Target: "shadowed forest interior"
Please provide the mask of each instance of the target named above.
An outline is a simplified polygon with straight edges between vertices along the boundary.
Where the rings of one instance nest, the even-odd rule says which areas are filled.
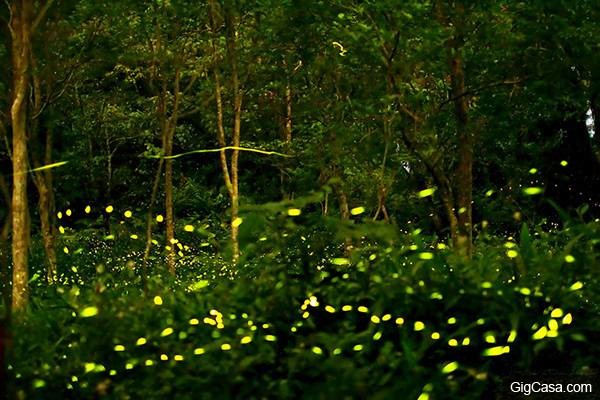
[[[375,399],[518,398],[509,381],[547,375],[559,383],[589,383],[600,392],[600,131],[600,3],[596,1],[336,0],[5,0],[0,11],[0,399],[110,398],[185,399]]]

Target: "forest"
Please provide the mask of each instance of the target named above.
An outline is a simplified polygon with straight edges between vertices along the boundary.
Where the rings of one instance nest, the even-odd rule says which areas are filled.
[[[5,0],[0,8],[0,399],[533,399],[600,398],[600,105],[600,2],[592,0]]]

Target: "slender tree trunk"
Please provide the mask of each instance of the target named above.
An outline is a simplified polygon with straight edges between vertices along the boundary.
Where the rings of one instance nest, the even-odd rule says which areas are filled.
[[[340,217],[343,222],[349,221],[350,217],[350,209],[347,195],[341,183],[334,185],[334,187],[338,200],[340,212]],[[344,239],[344,250],[346,254],[350,253],[353,247],[352,240],[349,236]]]
[[[232,259],[235,264],[238,260],[240,253],[238,235],[240,226],[237,222],[239,215],[239,150],[241,134],[241,123],[243,94],[240,86],[237,59],[235,19],[227,5],[224,9],[226,30],[227,57],[231,70],[231,82],[233,94],[233,101],[234,121],[232,135],[232,144],[233,148],[230,165],[229,166],[225,149],[220,152],[221,166],[225,183],[230,197],[231,207],[231,231]],[[211,41],[214,61],[213,69],[215,89],[215,95],[217,110],[217,137],[220,147],[223,148],[227,146],[223,118],[223,111],[222,88],[217,64],[218,54],[216,44],[217,27],[215,17],[217,13],[215,1],[211,0],[209,4],[209,16],[212,33]]]
[[[470,258],[473,252],[472,223],[472,194],[473,176],[472,172],[473,164],[473,136],[468,121],[468,99],[466,95],[464,64],[462,53],[462,47],[463,37],[458,26],[450,49],[451,55],[450,64],[451,76],[451,95],[454,99],[455,113],[458,141],[458,163],[455,175],[456,204],[458,209],[457,226],[458,233],[457,238],[458,252]],[[464,13],[461,4],[457,6],[457,12],[459,19]]]
[[[33,6],[33,0],[15,0],[11,6],[12,19],[10,25],[12,40],[13,94],[11,108],[11,120],[13,145],[12,152],[13,183],[12,206],[12,245],[13,275],[12,306],[14,311],[20,311],[26,308],[28,299],[28,231],[27,172],[28,168],[27,141],[26,127],[27,123],[27,100],[29,64],[31,45],[31,25]]]
[[[57,273],[57,261],[54,243],[53,208],[54,204],[52,180],[52,173],[50,168],[46,170],[36,171],[33,176],[33,181],[38,191],[39,196],[38,203],[42,240],[46,257],[46,275],[48,283],[54,283]],[[44,165],[48,165],[52,163],[53,136],[50,128],[42,126],[41,111],[42,113],[42,87],[40,78],[34,71],[31,75],[31,79],[33,83],[33,107],[32,112],[34,116],[31,126],[31,132],[34,144],[31,152],[34,166],[38,168]],[[31,56],[31,67],[35,72],[36,66],[36,60],[32,51]],[[44,139],[40,138],[40,132],[44,129]]]
[[[284,141],[285,147],[289,149],[292,141],[293,134],[292,127],[293,118],[292,111],[293,102],[291,85],[289,75],[286,79],[285,94],[284,98],[285,100],[285,114],[283,124]],[[280,167],[280,182],[282,198],[286,200],[291,198],[291,194],[286,189],[286,184],[287,182],[285,170],[285,164]],[[283,66],[287,67],[286,62]]]
[[[180,95],[180,72],[178,68],[175,73],[174,88],[174,100],[172,113],[170,118],[166,119],[165,134],[166,138],[164,151],[165,161],[165,202],[166,224],[167,254],[167,265],[170,272],[175,275],[175,258],[174,216],[173,195],[173,161],[171,157],[173,154],[173,142],[178,118]]]
[[[292,105],[293,107],[292,98],[292,93],[291,86],[289,78],[287,78],[286,82],[285,95],[285,99],[286,111],[284,125],[284,137],[286,145],[292,143],[292,133],[293,133],[292,129],[293,125],[292,124],[293,120],[292,115]]]
[[[169,158],[165,158],[165,210],[166,218],[165,222],[167,258],[166,259],[169,272],[175,275],[175,256],[174,247],[175,243],[174,234],[174,222],[173,199],[173,160]],[[167,126],[168,133],[166,132],[167,137],[165,150],[164,153],[166,157],[172,156],[173,139],[173,135],[171,127]]]
[[[47,186],[47,182],[45,178],[39,178],[37,184],[38,191],[39,195],[38,206],[40,216],[41,232],[46,256],[47,268],[47,281],[52,284],[55,280],[57,275],[57,261],[54,243],[54,238],[53,229],[51,221],[51,189]]]
[[[234,123],[232,141],[234,148],[231,159],[231,181],[232,185],[231,206],[232,235],[233,257],[233,261],[237,262],[240,254],[238,237],[239,225],[234,223],[239,217],[239,157],[240,153],[238,149],[240,145],[241,131],[242,101],[243,96],[239,81],[236,41],[237,34],[235,20],[230,9],[226,5],[225,10],[225,19],[227,36],[226,40],[227,44],[227,54],[231,69],[231,74],[232,86],[234,97]]]
[[[142,283],[145,291],[147,288],[148,264],[152,245],[153,210],[154,204],[155,204],[161,179],[162,171],[164,162],[164,158],[160,157],[153,182],[151,195],[148,207],[146,222],[146,242],[142,264]]]

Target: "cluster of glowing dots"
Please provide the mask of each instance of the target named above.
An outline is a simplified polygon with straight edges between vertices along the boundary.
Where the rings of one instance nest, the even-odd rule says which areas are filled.
[[[554,308],[551,313],[551,318],[546,325],[541,327],[534,325],[536,330],[532,337],[535,340],[540,340],[546,338],[552,338],[558,336],[559,323],[557,319],[561,318],[562,325],[568,325],[572,323],[574,317],[569,313],[565,315],[561,308]],[[482,355],[488,357],[498,356],[510,353],[510,344],[516,340],[517,336],[517,330],[511,329],[506,338],[506,344],[491,347],[483,350]],[[381,316],[374,314],[370,315],[369,319],[372,324],[377,325],[381,323],[393,320],[397,326],[401,326],[405,325],[405,319],[401,317],[394,318],[390,313]],[[310,295],[303,303],[300,308],[302,312],[302,318],[307,319],[310,315],[309,307],[316,308],[320,306],[320,302],[316,296]],[[464,346],[469,346],[472,338],[468,337],[456,338],[452,337],[447,341],[447,345],[451,347]],[[341,307],[341,312],[349,312],[355,310],[360,313],[365,314],[369,314],[369,308],[363,305],[356,307],[347,304]],[[495,332],[486,332],[483,336],[484,342],[488,344],[497,344],[498,340]],[[416,319],[412,324],[413,331],[418,332],[427,331],[426,323]],[[439,331],[428,331],[429,338],[435,341],[440,340],[442,336]],[[334,306],[326,304],[323,308],[325,312],[333,314],[339,311]],[[450,364],[445,367],[446,374],[454,371],[454,367],[458,368],[458,364]],[[324,353],[321,347],[316,346],[312,348],[312,352],[319,355]],[[447,319],[447,325],[455,325],[457,321],[456,317],[451,317]],[[522,288],[517,290],[526,295],[532,294],[529,288]],[[380,340],[383,334],[379,331],[373,335],[373,340]],[[359,351],[363,349],[363,345],[358,344],[353,347],[353,351]],[[475,323],[480,326],[485,324],[485,319],[479,318]],[[484,282],[483,286],[488,289],[492,286],[490,282]],[[334,349],[333,354],[339,354],[338,349]],[[571,290],[578,290],[577,284],[574,289],[571,286]],[[292,327],[293,332],[297,331]]]
[[[541,340],[547,338],[556,338],[559,334],[559,328],[561,324],[563,326],[572,324],[573,318],[571,313],[565,314],[561,308],[554,308],[550,313],[550,317],[546,324],[540,327],[536,324],[532,325],[532,330],[534,330],[532,337],[533,340]]]
[[[208,325],[215,326],[219,329],[223,329],[223,313],[213,309],[208,312],[212,317],[208,317],[204,318],[203,322]],[[176,354],[171,357],[164,353],[159,356],[160,361],[168,361],[171,359],[176,362],[180,362],[185,360],[184,354]],[[162,330],[159,335],[162,338],[168,337],[176,333],[172,327],[167,327]],[[253,336],[249,335],[243,335],[239,341],[240,345],[246,345],[253,342]],[[228,352],[233,349],[232,343],[222,343],[217,347],[222,351]],[[124,344],[119,343],[113,346],[113,350],[118,353],[124,353],[127,349]],[[99,372],[98,367],[92,363],[86,363],[86,373],[91,372]],[[194,355],[199,356],[206,353],[205,347],[196,347],[193,351]],[[264,340],[268,342],[273,342],[277,341],[277,336],[270,334],[264,334]],[[149,341],[144,337],[140,337],[135,341],[135,346],[142,346]],[[162,298],[158,295],[153,298],[153,303],[157,306],[161,306],[164,304]],[[125,364],[125,370],[133,369],[137,363],[130,360]],[[191,318],[188,324],[195,326],[200,324],[199,318]],[[251,331],[258,329],[250,319],[247,323]],[[154,361],[149,359],[144,362],[145,367],[154,365]],[[263,322],[262,329],[270,329],[270,324]],[[247,320],[248,315],[243,312],[242,317]],[[236,316],[232,314],[228,317],[235,320]],[[180,339],[186,333],[182,332],[179,335]],[[116,374],[116,370],[111,370],[112,375]]]
[[[167,251],[172,251],[176,245],[177,249],[177,253],[180,257],[184,257],[184,251],[189,251],[190,247],[179,242],[179,239],[171,239],[171,243],[168,243],[164,246]],[[73,216],[73,210],[69,208],[63,211],[58,211],[56,215],[60,221],[64,218]],[[183,226],[183,231],[190,233],[195,231],[195,227],[191,224],[187,224]],[[104,209],[105,214],[111,214],[115,211],[114,206],[108,204]],[[134,215],[132,211],[128,209],[123,212],[124,219],[131,219]],[[154,219],[158,223],[162,223],[165,219],[163,215],[157,214]],[[92,207],[88,204],[84,209],[84,214],[90,214],[92,211]],[[109,234],[104,237],[104,240],[115,240],[116,238],[114,234]],[[66,229],[60,224],[58,228],[60,234],[66,234]],[[129,238],[133,240],[138,240],[140,236],[137,234],[130,234]],[[71,250],[66,246],[64,246],[62,251],[66,254],[72,254]],[[239,217],[238,220],[233,222],[238,226],[243,221]],[[152,244],[159,245],[158,240],[152,240]],[[73,253],[78,254],[84,249],[79,249]],[[201,246],[208,246],[210,243],[202,243]]]

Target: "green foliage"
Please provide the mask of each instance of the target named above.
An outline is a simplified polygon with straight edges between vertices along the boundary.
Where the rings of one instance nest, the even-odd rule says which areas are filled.
[[[417,232],[401,236],[393,247],[372,235],[368,225],[354,226],[363,241],[348,255],[323,239],[335,234],[336,228],[327,228],[327,221],[284,215],[287,205],[277,210],[273,204],[253,213],[282,216],[263,220],[260,230],[270,237],[247,252],[261,256],[247,256],[235,279],[221,276],[221,268],[200,257],[174,280],[167,275],[153,275],[144,295],[131,269],[97,264],[99,260],[110,260],[106,253],[81,263],[98,267],[79,270],[70,281],[54,286],[36,285],[31,312],[24,323],[14,327],[14,354],[28,355],[11,360],[11,372],[18,390],[33,398],[92,397],[263,398],[320,398],[343,397],[396,398],[401,395],[416,398],[424,390],[437,398],[458,397],[479,398],[485,391],[499,385],[502,377],[514,370],[535,372],[541,368],[578,374],[598,368],[596,340],[600,284],[595,273],[600,235],[598,223],[574,224],[558,232],[523,226],[518,240],[492,237],[479,243],[473,261],[458,258],[440,242]],[[245,221],[255,233],[257,228],[248,210]]]

